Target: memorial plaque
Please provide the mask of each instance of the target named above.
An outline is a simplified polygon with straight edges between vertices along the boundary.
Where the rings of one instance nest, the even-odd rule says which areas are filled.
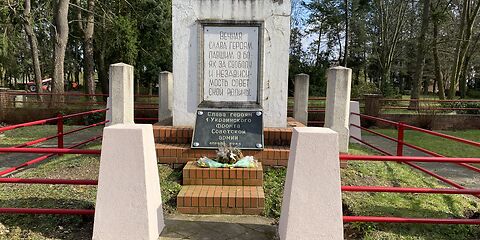
[[[263,129],[263,112],[260,110],[228,110],[206,109],[199,109],[197,112],[196,122],[192,142],[192,148],[203,148],[216,149],[221,144],[231,145],[243,149],[263,149],[264,142]]]
[[[204,26],[203,31],[203,100],[214,102],[258,102],[259,72],[259,34],[260,28],[257,26],[233,26]]]

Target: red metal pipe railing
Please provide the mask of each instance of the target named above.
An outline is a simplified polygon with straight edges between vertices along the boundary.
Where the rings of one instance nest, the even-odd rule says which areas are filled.
[[[352,155],[340,154],[340,161],[379,161],[402,162],[430,162],[451,163],[455,163],[459,162],[468,163],[480,163],[480,158],[456,158],[434,157],[408,156],[379,156],[357,155]]]
[[[71,93],[41,93],[27,92],[23,93],[19,92],[8,92],[5,94],[10,95],[31,95],[38,96],[36,95],[51,96],[60,96],[58,95],[67,96],[83,96],[88,97],[92,96],[107,97],[110,95],[106,94],[91,94]],[[158,95],[147,95],[135,94],[134,97],[143,98],[158,98]]]
[[[356,115],[361,117],[364,118],[372,120],[374,120],[389,124],[396,126],[398,123],[393,121],[384,119],[377,117],[366,115],[358,113],[351,112],[352,115]]]
[[[138,120],[151,121],[158,121],[158,118],[134,118],[134,120]]]
[[[445,157],[445,156],[434,152],[414,145],[400,140],[400,137],[403,141],[404,135],[405,124],[401,123],[399,123],[398,128],[398,135],[399,139],[396,139],[386,135],[369,129],[364,127],[359,126],[355,124],[349,124],[352,126],[359,128],[368,132],[382,137],[389,140],[393,141],[397,143],[397,156],[402,156],[403,154],[403,147],[404,145],[414,149],[430,155],[436,157]],[[455,163],[458,165],[465,167],[469,169],[480,173],[480,168],[464,163]],[[368,146],[375,149],[376,150],[380,150],[374,146],[363,141],[359,140],[356,138],[354,139]],[[386,152],[382,151],[380,152],[384,153]],[[386,155],[390,155],[392,154],[388,154]]]
[[[443,138],[455,141],[466,144],[478,147],[480,147],[480,143],[478,142],[473,141],[457,137],[441,133],[428,130],[413,126],[404,124],[405,128],[411,129],[414,130],[425,133]]]
[[[446,219],[424,218],[410,218],[388,217],[364,216],[343,216],[343,223],[352,222],[364,222],[387,223],[406,223],[429,224],[461,224],[480,225],[480,219]]]
[[[380,99],[380,101],[384,101],[399,102],[480,102],[480,100],[463,99],[453,100],[446,100],[428,99],[392,99],[386,98],[388,99]]]
[[[60,179],[40,179],[36,178],[32,179],[18,178],[0,178],[0,183],[5,183],[26,184],[42,184],[63,185],[96,185],[98,184],[98,180],[82,180]]]
[[[446,111],[465,110],[480,110],[480,108],[449,108],[437,107],[439,108],[433,107],[421,107],[419,108],[414,108],[414,110],[421,110],[419,111],[426,110],[431,110]],[[398,107],[388,106],[384,106],[383,109],[390,110],[398,110],[400,109],[409,110],[412,108],[406,107]]]
[[[85,97],[94,96],[104,96],[108,97],[108,94],[89,94],[71,93],[41,93],[27,92],[23,93],[13,92],[7,92],[7,95],[25,95],[44,96],[87,96]]]
[[[350,138],[351,138],[366,145],[367,146],[385,155],[391,155],[391,154],[385,151],[384,150],[373,145],[360,139],[353,136],[350,136]]]
[[[64,118],[62,114],[60,114],[56,117],[58,117],[57,124],[57,147],[63,149],[64,147],[64,136],[63,132],[64,132],[63,122],[63,118]]]
[[[55,209],[33,208],[0,208],[0,213],[5,214],[46,214],[67,215],[94,215],[95,210],[85,209]]]
[[[38,139],[25,143],[18,145],[12,147],[14,148],[20,148],[30,146],[58,137],[58,133],[57,135],[53,135],[48,137]],[[83,127],[66,132],[63,133],[63,136],[87,129],[90,128],[103,125],[109,121],[104,121],[102,122],[101,122],[93,124]]]
[[[410,188],[394,187],[372,186],[342,186],[341,188],[343,192],[377,192],[400,193],[414,193],[437,194],[480,194],[480,189],[459,189],[441,188],[437,189],[431,188]]]
[[[11,130],[30,126],[46,124],[47,123],[56,121],[60,118],[59,117],[55,117],[53,118],[43,119],[25,123],[8,126],[0,128],[0,132],[3,132]],[[95,113],[104,112],[108,110],[109,109],[100,109],[98,110],[93,110],[80,113],[72,114],[63,116],[63,119],[65,119],[82,116],[91,114]]]
[[[7,148],[0,148],[0,152],[7,153],[37,153],[46,154],[50,153],[55,154],[79,154],[96,155],[100,154],[100,150],[89,150],[79,149],[57,148],[16,148],[11,147]]]
[[[0,177],[2,177],[5,175],[15,171],[34,164],[41,162],[49,158],[50,157],[56,155],[53,153],[51,153],[31,160],[27,162],[21,164],[17,166],[4,170],[0,172]],[[96,140],[102,138],[102,135],[101,135],[89,139],[69,147],[70,148],[74,148],[88,143]],[[93,151],[100,151],[98,150],[90,150]],[[65,150],[71,150],[69,149],[62,149]]]
[[[419,166],[411,162],[401,161],[400,162],[416,169],[425,173],[426,174],[454,187],[460,189],[464,189],[466,188],[457,183],[437,174],[425,168]],[[394,157],[389,153],[373,146],[374,148],[375,149],[388,157]],[[353,159],[359,156],[349,155],[342,155],[341,154],[340,159],[345,158],[348,156],[352,158],[352,161]],[[399,159],[406,158],[401,156],[397,156],[396,158]],[[361,156],[364,157],[369,157],[367,156]],[[439,159],[443,159],[445,158],[441,158]],[[377,160],[381,161],[378,159],[377,159]],[[374,156],[377,157],[379,156]]]

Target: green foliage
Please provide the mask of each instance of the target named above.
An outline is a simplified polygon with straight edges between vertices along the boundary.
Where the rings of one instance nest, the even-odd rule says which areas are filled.
[[[284,183],[285,185],[286,168],[268,168],[264,173],[264,182],[265,198],[266,196],[265,203],[265,216],[272,218],[279,219],[280,215],[283,193]]]
[[[112,30],[113,38],[109,41],[113,49],[112,54],[115,54],[117,58],[117,61],[124,62],[135,66],[135,61],[138,54],[138,31],[136,27],[136,19],[133,19],[127,16],[120,16],[115,17]]]
[[[102,122],[105,118],[105,113],[93,113],[95,114],[91,114],[84,116],[83,117],[83,118],[85,125],[90,125],[96,123]]]
[[[376,84],[368,82],[364,82],[362,81],[357,85],[353,85],[351,91],[351,97],[354,98],[359,98],[363,97],[364,94],[381,94],[381,92],[376,85]]]
[[[161,189],[162,199],[164,210],[164,212],[169,213],[174,213],[176,209],[176,200],[177,196],[181,189],[181,184],[180,186],[181,181],[182,173],[181,169],[173,169],[166,165],[159,165],[158,169],[159,173]]]
[[[472,109],[462,110],[453,110],[458,114],[480,114],[480,102],[441,102],[441,106],[445,108],[470,108]],[[447,111],[450,112],[452,111]]]
[[[471,98],[478,99],[480,99],[480,90],[473,89],[469,89],[467,92],[467,96]]]

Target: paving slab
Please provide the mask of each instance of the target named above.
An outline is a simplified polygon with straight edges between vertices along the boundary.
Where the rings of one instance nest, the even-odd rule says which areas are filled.
[[[278,239],[276,235],[277,229],[274,220],[259,216],[252,216],[212,215],[194,215],[177,214],[165,216],[165,222],[166,226],[161,235],[160,240],[185,239],[191,239],[206,240],[210,239],[219,240],[232,240],[236,239],[253,240],[267,240]]]

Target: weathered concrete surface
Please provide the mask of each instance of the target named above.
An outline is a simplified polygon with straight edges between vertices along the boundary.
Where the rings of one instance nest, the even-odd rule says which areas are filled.
[[[327,85],[327,94],[325,118],[325,127],[333,130],[339,134],[339,151],[343,153],[348,153],[349,135],[349,127],[350,105],[351,83],[352,69],[341,67],[335,67],[328,70]]]
[[[309,124],[308,123],[308,108],[309,86],[309,75],[305,74],[296,74],[295,79],[294,103],[293,117],[298,121],[305,125]]]
[[[159,122],[163,122],[172,117],[172,111],[171,111],[173,99],[173,76],[172,72],[164,71],[160,73],[159,80],[159,101],[158,120]]]
[[[350,111],[351,113],[349,119],[349,135],[361,140],[362,140],[362,131],[360,128],[350,125],[353,124],[359,126],[361,126],[361,121],[360,116],[352,114],[353,113],[360,114],[360,105],[358,101],[350,101]],[[360,142],[350,137],[349,141],[353,143],[360,143]]]
[[[134,68],[130,65],[122,63],[118,63],[110,65],[110,71],[109,75],[111,86],[110,92],[111,102],[111,111],[112,117],[111,125],[118,124],[134,124],[134,97],[133,74]]]
[[[151,240],[157,239],[164,226],[160,187],[152,125],[130,124],[117,124],[104,128],[99,178],[96,201],[93,240],[128,240],[132,239]]]
[[[263,50],[261,54],[264,66],[260,66],[259,73],[263,82],[261,83],[260,100],[265,115],[264,122],[265,127],[287,127],[288,67],[289,61],[290,17],[291,7],[290,0],[266,0],[222,1],[200,0],[193,1],[189,0],[175,0],[172,2],[173,54],[174,94],[173,113],[173,126],[188,126],[193,127],[195,123],[195,112],[201,100],[202,87],[199,81],[201,64],[199,55],[201,47],[199,37],[199,20],[227,20],[250,21],[264,21],[263,39],[259,39],[263,44]]]
[[[343,228],[340,174],[338,139],[338,134],[331,129],[323,128],[311,128],[294,128],[291,143],[291,150],[288,163],[279,227],[279,235],[281,240],[308,240],[312,239],[319,240],[343,240]]]

